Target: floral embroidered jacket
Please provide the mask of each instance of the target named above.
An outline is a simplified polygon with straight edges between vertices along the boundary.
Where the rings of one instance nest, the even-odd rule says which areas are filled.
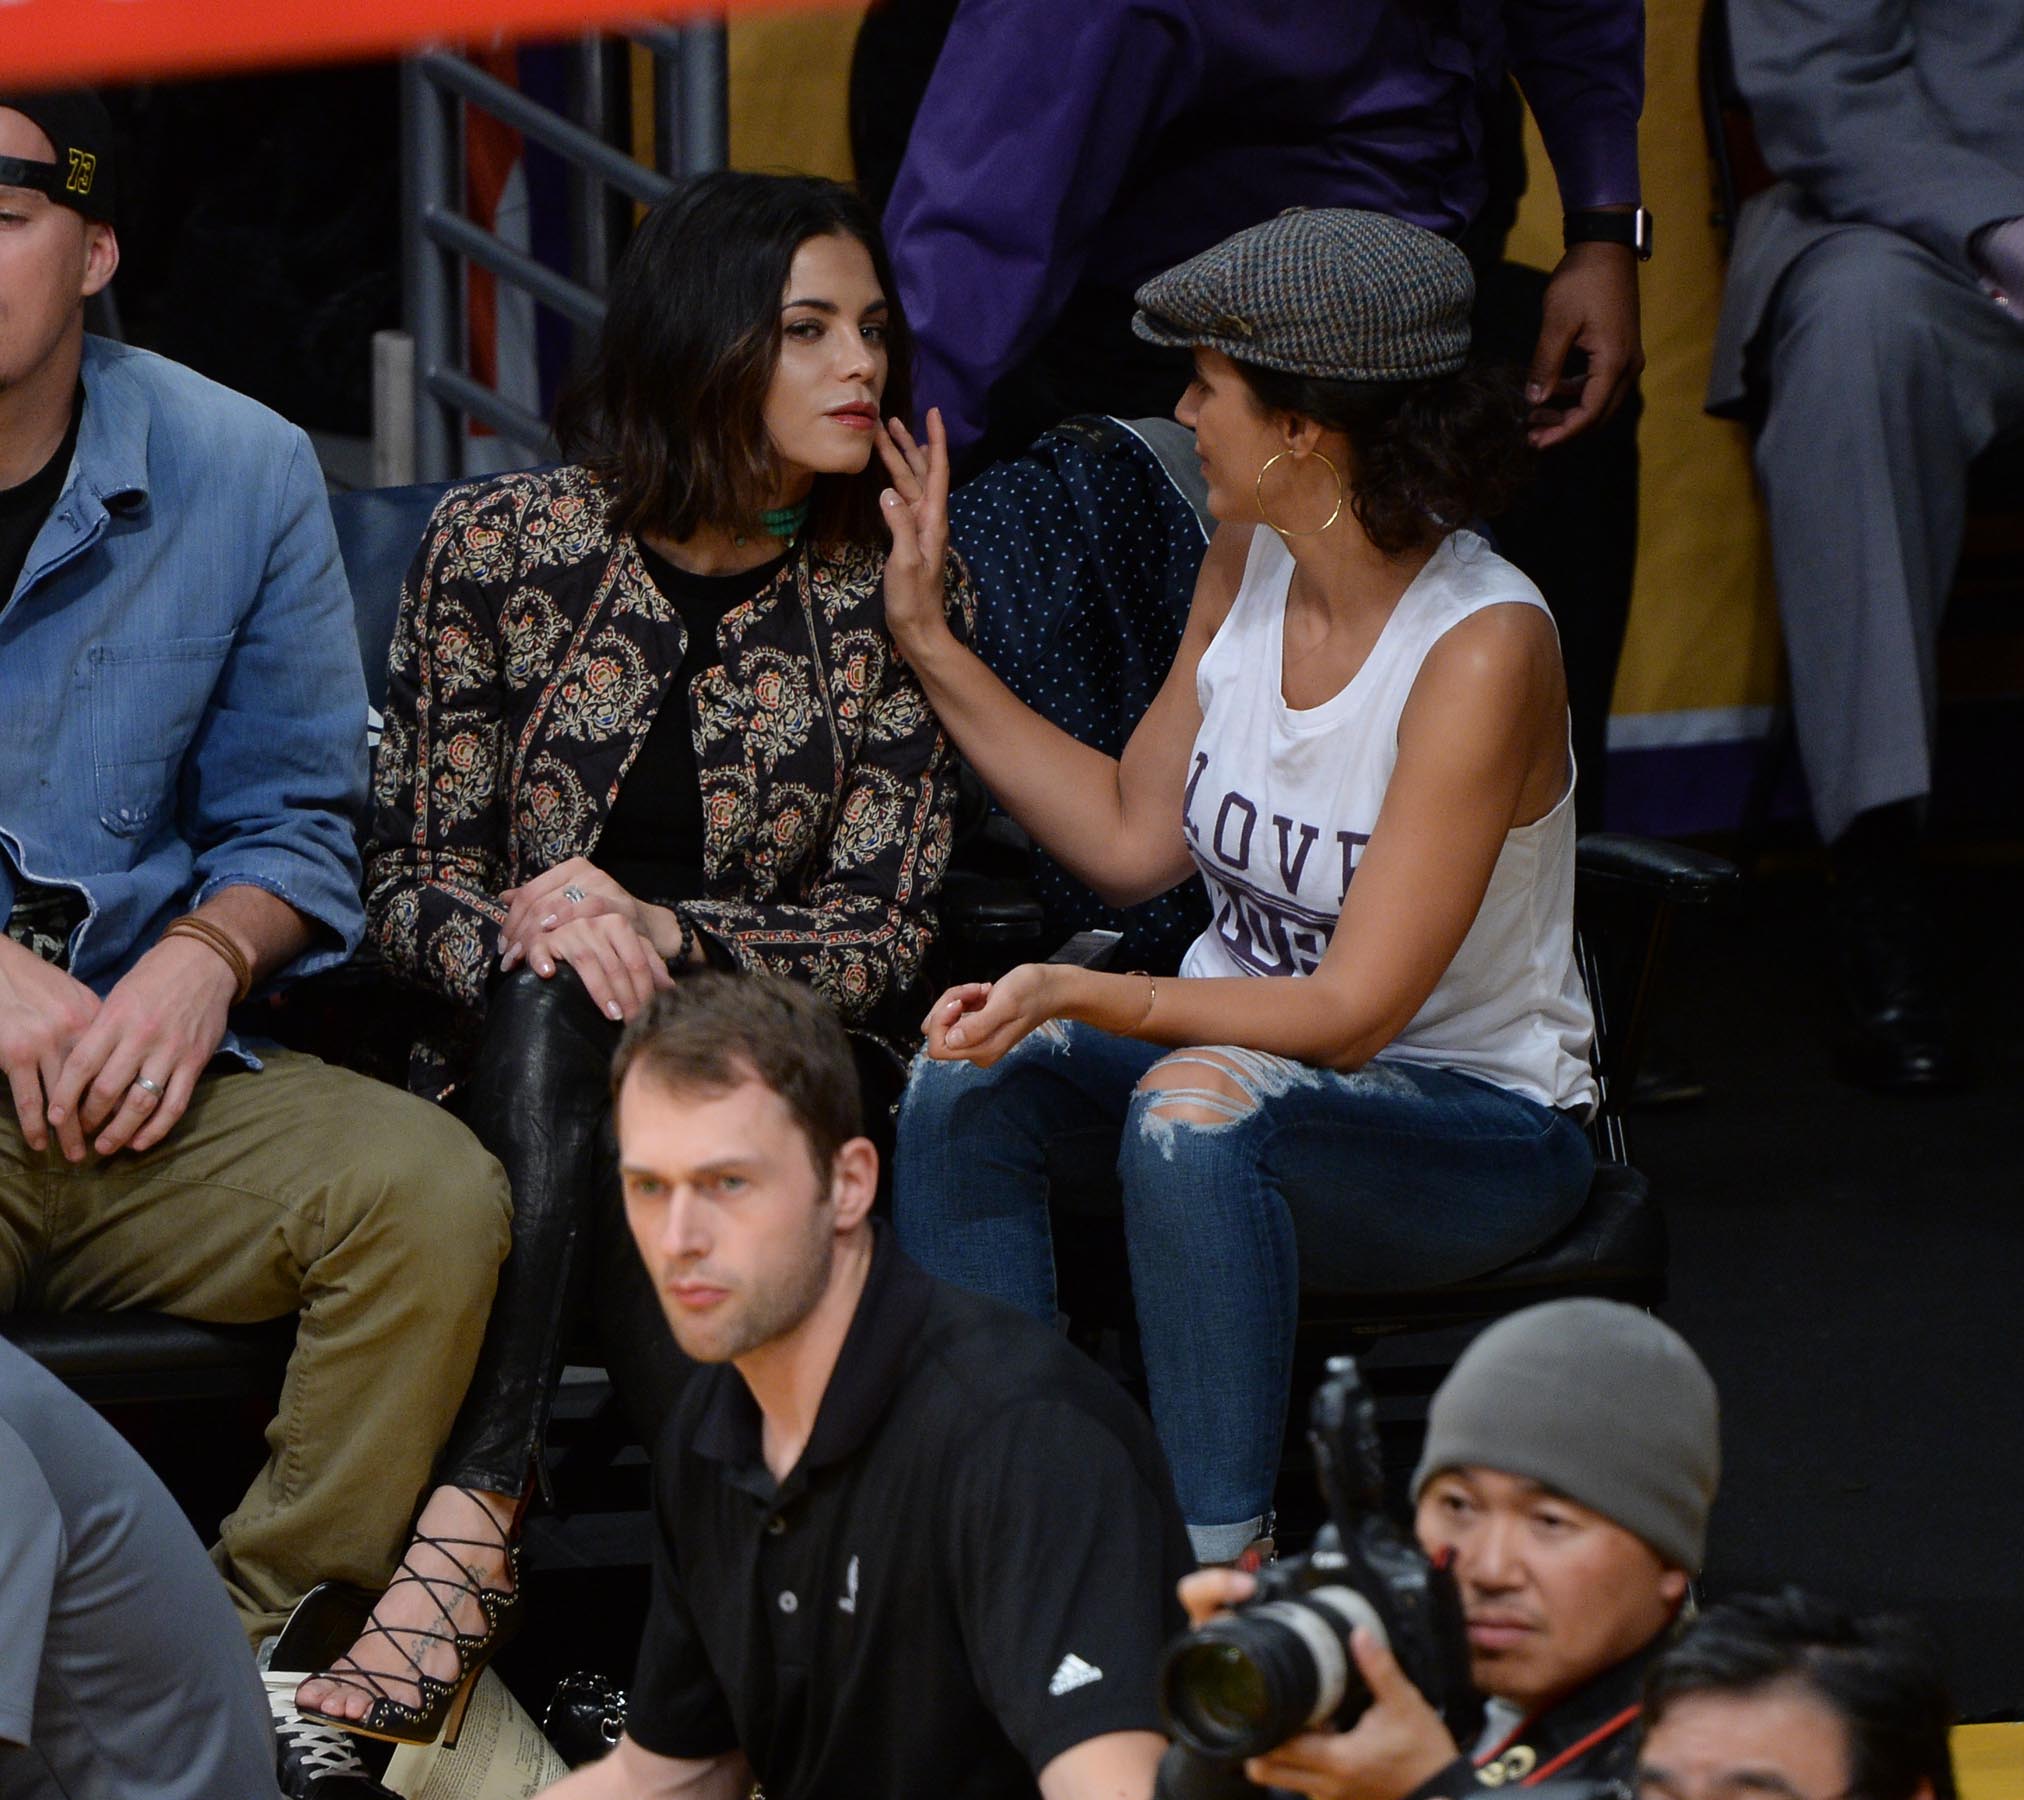
[[[632,535],[613,531],[598,484],[580,466],[504,476],[450,490],[436,509],[405,586],[392,643],[386,721],[374,768],[374,816],[364,884],[369,937],[393,970],[467,1009],[441,1039],[416,1044],[409,1074],[416,1091],[441,1095],[454,1081],[496,961],[501,892],[576,854],[591,858],[612,804],[686,650],[682,618],[651,581]],[[696,678],[687,697],[703,798],[705,898],[682,906],[716,960],[799,978],[821,992],[847,1021],[860,1021],[918,970],[933,933],[933,904],[950,849],[956,759],[922,692],[883,628],[882,551],[803,545],[766,590],[727,613],[717,636],[722,662]],[[967,574],[952,556],[948,578],[952,623],[967,637],[975,616]]]

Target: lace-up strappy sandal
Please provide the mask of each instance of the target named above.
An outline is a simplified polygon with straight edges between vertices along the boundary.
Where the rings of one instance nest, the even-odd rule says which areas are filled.
[[[406,1583],[420,1586],[437,1615],[435,1623],[388,1627],[371,1618],[359,1634],[359,1642],[376,1637],[389,1643],[407,1668],[382,1672],[365,1669],[348,1650],[327,1669],[300,1679],[327,1681],[368,1696],[366,1716],[356,1721],[302,1707],[300,1716],[356,1734],[397,1743],[428,1744],[441,1737],[446,1748],[455,1745],[472,1692],[487,1663],[520,1626],[523,1585],[517,1540],[494,1522],[499,1535],[491,1541],[416,1533],[387,1593]],[[491,1588],[475,1578],[456,1552],[466,1548],[505,1551],[510,1589]],[[434,1645],[449,1646],[455,1653],[459,1672],[451,1679],[428,1674],[421,1660]],[[460,1573],[425,1574],[410,1565],[417,1546],[430,1547]],[[474,1599],[486,1623],[482,1633],[458,1631],[454,1608],[466,1597]],[[395,1698],[389,1682],[416,1689],[419,1706]]]

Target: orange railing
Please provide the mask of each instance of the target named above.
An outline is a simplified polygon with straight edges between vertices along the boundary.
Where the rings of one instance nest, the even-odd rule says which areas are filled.
[[[826,0],[346,0],[334,6],[330,0],[0,0],[0,85],[35,86],[138,79],[291,63],[391,55],[433,40],[578,36],[615,23],[709,14],[820,9]]]

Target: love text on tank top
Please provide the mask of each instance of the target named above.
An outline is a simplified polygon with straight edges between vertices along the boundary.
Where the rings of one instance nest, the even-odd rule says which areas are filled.
[[[1212,907],[1211,927],[1231,957],[1249,972],[1266,976],[1311,975],[1325,954],[1369,833],[1320,826],[1268,808],[1216,776],[1210,752],[1197,747],[1184,798],[1183,823],[1192,856],[1204,875]]]

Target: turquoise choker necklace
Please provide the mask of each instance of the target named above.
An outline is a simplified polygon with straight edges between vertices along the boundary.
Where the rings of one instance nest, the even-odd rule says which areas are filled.
[[[761,527],[765,534],[789,543],[800,535],[810,514],[810,501],[804,500],[796,505],[766,510],[760,516]]]

